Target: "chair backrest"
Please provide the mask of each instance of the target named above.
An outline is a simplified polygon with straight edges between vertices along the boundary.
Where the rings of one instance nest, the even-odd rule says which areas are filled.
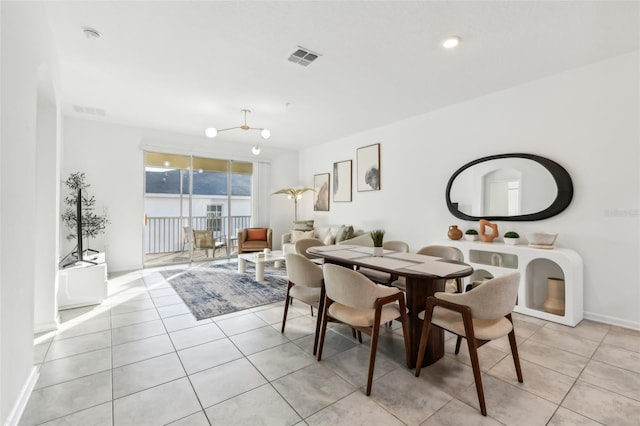
[[[308,287],[321,287],[323,282],[323,272],[321,268],[304,256],[294,253],[287,253],[285,257],[287,273],[289,281],[297,285]]]
[[[399,252],[405,252],[403,253],[409,252],[409,246],[406,242],[400,241],[387,241],[383,242],[383,248],[389,250],[391,250]]]
[[[449,260],[462,261],[463,257],[462,252],[458,249],[454,247],[449,246],[437,245],[432,245],[421,248],[416,254],[422,254],[432,256],[440,257]]]
[[[305,238],[295,241],[295,252],[305,257],[310,259],[318,257],[307,253],[307,249],[311,247],[325,245],[321,240],[313,238]]]
[[[395,294],[400,291],[397,288],[377,285],[362,274],[356,271],[343,267],[331,264],[324,264],[323,268],[325,289],[327,296],[332,300],[341,304],[358,308],[371,308],[375,307],[375,302],[377,298]]]
[[[443,293],[437,293],[437,297],[470,307],[472,312],[472,317],[479,319],[494,319],[502,317],[512,312],[516,302],[520,280],[520,273],[516,271],[490,279],[470,291],[460,294],[454,294],[442,296]],[[455,299],[450,299],[452,295]]]

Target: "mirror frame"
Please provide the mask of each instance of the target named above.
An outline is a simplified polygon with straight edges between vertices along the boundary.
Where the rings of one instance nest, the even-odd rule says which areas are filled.
[[[472,161],[464,165],[455,172],[448,181],[446,189],[446,201],[448,209],[454,216],[460,219],[471,221],[477,221],[481,219],[500,221],[533,221],[546,219],[554,216],[560,213],[570,205],[573,197],[573,185],[572,180],[567,170],[557,163],[547,158],[532,154],[518,153],[504,154],[483,157]],[[458,210],[457,205],[459,204],[451,202],[450,193],[454,181],[462,172],[476,164],[502,158],[519,158],[528,159],[536,162],[543,166],[552,176],[556,184],[558,192],[555,200],[545,209],[534,213],[512,216],[486,216],[480,217],[470,216]]]

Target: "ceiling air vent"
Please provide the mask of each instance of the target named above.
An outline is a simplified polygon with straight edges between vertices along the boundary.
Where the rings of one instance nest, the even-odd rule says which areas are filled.
[[[288,61],[296,63],[302,66],[307,66],[317,59],[321,55],[303,47],[299,46],[298,45],[298,49],[289,56]]]

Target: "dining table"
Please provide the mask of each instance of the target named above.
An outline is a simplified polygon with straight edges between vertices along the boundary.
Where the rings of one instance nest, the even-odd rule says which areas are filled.
[[[374,256],[373,247],[350,245],[336,245],[315,246],[307,249],[307,253],[324,259],[325,263],[337,264],[351,269],[368,268],[392,274],[399,277],[404,277],[406,284],[406,291],[405,295],[408,313],[408,325],[410,342],[411,362],[410,368],[414,368],[416,363],[423,322],[418,316],[421,311],[425,310],[427,297],[432,296],[437,292],[445,291],[445,284],[447,280],[470,276],[473,272],[473,268],[465,263],[422,254],[384,250],[382,256]],[[429,365],[444,357],[444,330],[432,326],[427,343],[423,366]]]

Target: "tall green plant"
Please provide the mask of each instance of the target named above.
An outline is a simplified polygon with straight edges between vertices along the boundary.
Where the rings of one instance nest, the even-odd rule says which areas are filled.
[[[382,247],[383,245],[383,240],[385,232],[386,231],[382,230],[378,229],[379,230],[374,230],[370,232],[370,235],[373,241],[374,247]]]
[[[77,214],[78,190],[81,189],[82,198],[81,203],[81,208],[82,238],[93,238],[105,232],[106,225],[110,223],[106,215],[99,215],[94,212],[95,206],[95,196],[89,195],[86,189],[91,185],[84,183],[85,174],[77,172],[70,175],[65,182],[65,184],[69,190],[69,194],[65,197],[64,202],[67,207],[61,216],[64,224],[70,231],[66,238],[70,240],[78,238],[77,233]]]

